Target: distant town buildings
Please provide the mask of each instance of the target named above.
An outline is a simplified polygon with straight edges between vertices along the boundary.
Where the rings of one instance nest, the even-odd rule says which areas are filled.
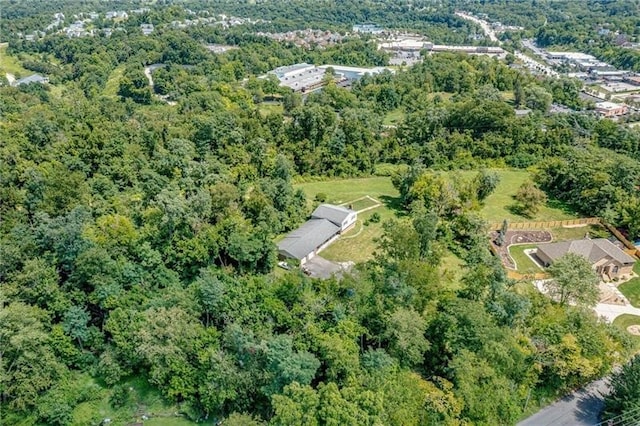
[[[368,68],[337,65],[325,65],[317,66],[305,63],[295,64],[295,65],[279,67],[267,73],[277,76],[281,86],[288,87],[297,92],[306,93],[316,90],[324,86],[327,80],[326,75],[328,70],[333,70],[333,80],[342,85],[347,85],[352,81],[358,80],[368,73],[372,75],[381,73],[387,70],[394,72],[384,67],[378,67]]]
[[[336,32],[308,29],[304,30],[296,31],[291,31],[283,33],[274,33],[258,32],[257,35],[267,37],[280,42],[289,42],[301,47],[310,48],[315,46],[324,47],[341,42],[345,37]]]
[[[501,57],[506,56],[506,52],[501,47],[491,46],[442,45],[437,45],[418,37],[412,37],[403,37],[379,43],[378,49],[384,50],[393,54],[390,63],[399,65],[403,62],[407,64],[415,62],[420,59],[420,52],[434,53],[445,52],[457,52],[475,55],[485,55]]]
[[[141,24],[140,26],[141,32],[142,30],[143,35],[147,36],[153,33],[154,29],[154,25],[152,24]]]
[[[105,18],[105,19],[110,20],[124,20],[128,19],[128,13],[124,11],[110,11],[106,13]]]
[[[375,34],[380,34],[384,32],[384,29],[376,24],[367,23],[365,24],[359,24],[353,25],[352,30],[352,32],[356,33]]]
[[[611,118],[625,115],[630,111],[626,105],[606,101],[602,102],[596,103],[595,109],[598,114],[602,117]]]

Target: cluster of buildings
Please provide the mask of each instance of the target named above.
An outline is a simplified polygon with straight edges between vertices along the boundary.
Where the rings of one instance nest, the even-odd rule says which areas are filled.
[[[322,88],[327,82],[327,73],[329,70],[333,71],[331,78],[342,86],[349,86],[351,82],[359,79],[368,74],[373,75],[381,73],[387,70],[394,72],[386,67],[374,67],[370,68],[335,65],[324,65],[318,66],[305,63],[295,64],[295,65],[279,67],[267,73],[277,76],[281,86],[291,88],[294,92],[308,93]]]
[[[337,32],[307,29],[299,31],[292,31],[281,33],[274,33],[258,32],[257,35],[263,36],[281,42],[288,42],[300,47],[309,48],[317,46],[324,47],[338,43],[344,40],[344,36]]]
[[[473,55],[487,55],[502,58],[506,57],[506,52],[503,48],[496,46],[447,45],[438,45],[415,36],[408,35],[398,37],[378,43],[378,49],[389,52],[392,56],[389,62],[393,65],[399,65],[403,63],[410,65],[421,60],[421,53],[425,52],[429,54],[444,52],[454,52],[465,53]]]
[[[268,22],[261,20],[253,20],[249,18],[244,18],[224,15],[223,13],[219,15],[211,16],[204,16],[191,19],[187,19],[182,21],[173,21],[169,24],[174,28],[184,28],[201,25],[217,26],[221,26],[225,29],[231,27],[246,24],[256,24],[262,22]],[[195,13],[187,9],[187,12],[194,15]]]
[[[353,25],[352,30],[353,33],[366,34],[372,34],[376,35],[381,34],[385,31],[382,27],[372,23],[367,23],[363,24],[359,24]]]
[[[72,16],[73,21],[64,26],[67,21],[72,21],[66,18],[64,14],[59,12],[53,15],[53,21],[42,30],[37,30],[32,33],[24,35],[19,33],[18,36],[23,38],[27,41],[34,41],[44,37],[48,34],[57,33],[62,33],[66,35],[70,38],[76,38],[89,36],[93,36],[101,32],[110,37],[114,29],[110,27],[100,28],[91,28],[91,24],[100,19],[101,15],[95,12],[80,13]],[[115,22],[127,20],[131,14],[143,14],[151,10],[147,8],[141,8],[128,11],[109,11],[104,14],[104,21],[111,21]],[[140,27],[143,34],[147,35],[154,31],[152,24],[144,24]]]

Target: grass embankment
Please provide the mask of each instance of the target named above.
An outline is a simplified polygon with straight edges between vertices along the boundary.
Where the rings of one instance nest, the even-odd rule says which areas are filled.
[[[404,110],[401,108],[399,108],[388,112],[385,116],[383,120],[383,125],[390,126],[394,126],[400,124],[404,120],[405,114]]]
[[[125,66],[119,66],[112,71],[105,85],[104,95],[110,97],[114,97],[118,96],[118,92],[121,79],[124,73]]]
[[[14,56],[7,54],[7,45],[0,47],[0,75],[4,77],[6,73],[12,74],[18,79],[27,76],[30,72],[21,66],[20,61]]]

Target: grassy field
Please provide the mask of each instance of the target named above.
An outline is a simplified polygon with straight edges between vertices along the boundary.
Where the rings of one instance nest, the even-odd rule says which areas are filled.
[[[346,261],[363,262],[372,258],[376,245],[374,240],[382,235],[382,223],[386,220],[394,217],[400,213],[398,209],[398,193],[388,177],[376,177],[372,178],[337,180],[296,184],[295,188],[300,188],[305,192],[311,208],[314,204],[313,200],[318,193],[327,194],[327,203],[340,204],[350,202],[368,195],[383,203],[380,207],[360,214],[354,228],[345,233],[341,238],[322,252],[322,256],[330,260],[342,262]],[[381,218],[380,222],[364,224],[374,213],[378,213]],[[366,200],[366,206],[354,203],[354,207],[363,208],[372,204]]]
[[[506,219],[513,222],[540,221],[564,220],[578,217],[565,207],[558,203],[550,202],[540,208],[540,211],[532,218],[525,217],[514,212],[512,208],[515,202],[513,198],[522,184],[531,178],[530,174],[526,171],[518,170],[495,170],[500,177],[500,181],[496,189],[485,201],[480,213],[485,219],[491,222],[500,222]],[[463,172],[462,176],[470,178],[474,176],[477,172]]]
[[[144,424],[160,426],[185,426],[195,424],[183,418],[175,417],[175,413],[180,409],[174,404],[167,403],[157,390],[151,386],[143,379],[133,379],[123,384],[124,388],[129,389],[129,400],[122,407],[114,408],[110,403],[111,393],[110,389],[103,388],[91,378],[82,376],[78,379],[84,381],[84,385],[95,387],[92,398],[78,405],[73,412],[73,424],[95,424],[105,418],[112,418],[112,424],[128,424],[133,422],[144,414],[152,417]]]
[[[385,116],[383,121],[383,125],[386,125],[390,126],[399,124],[404,118],[405,117],[405,113],[403,109],[399,108],[388,112]]]
[[[258,105],[258,108],[261,114],[266,116],[266,115],[274,113],[283,113],[284,109],[282,104],[278,103],[262,103]]]
[[[603,226],[599,225],[589,225],[583,227],[561,228],[556,228],[550,229],[554,241],[560,241],[576,239],[581,239],[585,237],[588,232],[590,238],[608,238],[612,235]]]
[[[0,73],[3,77],[5,73],[9,73],[14,74],[16,78],[24,77],[30,73],[29,71],[25,69],[21,66],[19,60],[15,57],[6,54],[7,46],[2,46],[4,47],[0,47]]]
[[[628,298],[632,305],[636,307],[640,307],[640,278],[634,278],[629,281],[622,284],[617,288]]]
[[[634,325],[640,325],[640,316],[637,316],[629,314],[624,314],[614,319],[613,325],[617,327],[627,333],[627,327]],[[636,349],[640,349],[640,336],[637,336],[629,334],[630,337],[633,342]]]
[[[365,198],[349,203],[348,204],[347,208],[348,207],[356,211],[358,211],[375,206],[375,205],[379,203],[376,203],[372,200],[369,198]]]

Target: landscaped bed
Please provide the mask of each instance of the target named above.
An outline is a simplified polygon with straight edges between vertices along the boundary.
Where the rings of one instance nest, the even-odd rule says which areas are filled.
[[[551,232],[544,230],[508,230],[505,234],[504,241],[501,246],[497,244],[499,233],[497,230],[490,233],[490,240],[495,252],[500,258],[505,267],[514,270],[518,267],[509,253],[509,247],[518,244],[526,244],[552,242],[552,237]]]

